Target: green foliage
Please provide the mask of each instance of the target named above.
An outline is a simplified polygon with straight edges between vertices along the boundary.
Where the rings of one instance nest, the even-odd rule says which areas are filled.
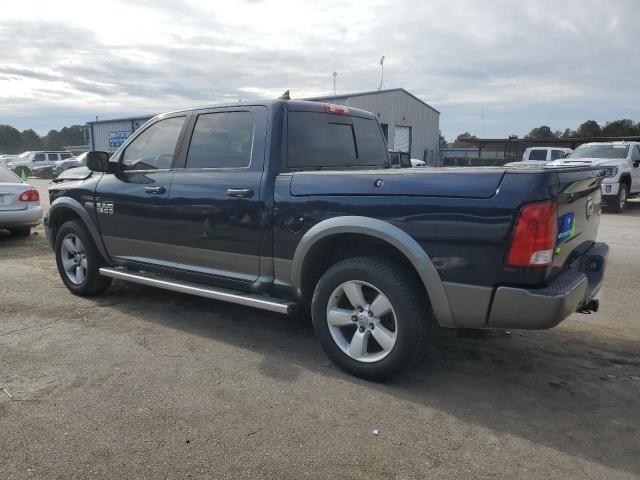
[[[527,139],[546,139],[557,138],[557,132],[554,133],[549,126],[544,125],[533,129],[524,137]]]
[[[446,147],[447,143],[446,139],[443,135],[441,131],[439,131],[439,143],[440,147]]]
[[[6,125],[0,125],[0,154],[17,154],[26,151],[43,149],[52,150],[62,150],[64,146],[75,145],[83,145],[87,144],[85,127],[80,125],[75,125],[63,128],[59,131],[55,130],[50,130],[46,136],[40,137],[33,129],[28,129],[20,132],[13,127]]]
[[[600,125],[596,121],[592,120],[588,120],[580,125],[577,130],[577,136],[581,138],[592,137],[598,137],[602,135]]]
[[[465,139],[469,140],[472,139],[476,139],[478,138],[474,135],[473,135],[468,132],[464,132],[464,133],[458,135],[455,140],[452,144],[453,147],[470,147],[471,145],[461,142],[461,140]]]

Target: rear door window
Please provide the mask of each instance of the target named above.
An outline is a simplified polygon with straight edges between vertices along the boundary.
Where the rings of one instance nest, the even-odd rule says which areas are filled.
[[[312,112],[289,112],[288,117],[288,167],[295,169],[333,167],[382,167],[388,162],[384,138],[377,121],[363,118]]]
[[[67,159],[72,157],[72,155],[68,153],[63,153],[59,155],[62,160]]]
[[[198,116],[191,139],[186,162],[186,168],[245,168],[250,165],[254,134],[254,116],[252,112],[242,111],[238,112],[221,112],[202,114]]]
[[[551,156],[550,160],[555,160],[559,159],[564,158],[565,154],[565,152],[561,150],[551,150]]]
[[[547,150],[539,149],[533,149],[535,150],[531,150],[529,156],[529,160],[534,160],[543,161],[547,159]]]
[[[47,160],[50,162],[54,162],[59,160],[59,155],[56,153],[48,153],[47,156]]]

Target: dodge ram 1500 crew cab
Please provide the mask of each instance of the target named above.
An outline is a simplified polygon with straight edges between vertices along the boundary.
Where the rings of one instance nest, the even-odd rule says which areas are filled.
[[[601,209],[602,170],[588,166],[547,166],[392,169],[382,131],[372,113],[336,105],[283,99],[257,104],[240,104],[174,112],[157,116],[136,131],[110,159],[105,152],[91,152],[87,158],[88,172],[50,187],[51,208],[45,225],[63,283],[76,295],[96,295],[106,289],[114,278],[282,313],[309,306],[315,331],[324,351],[340,367],[357,376],[377,380],[390,377],[415,358],[433,321],[444,327],[531,329],[551,328],[573,312],[597,310],[595,296],[602,283],[609,247],[596,241]]]

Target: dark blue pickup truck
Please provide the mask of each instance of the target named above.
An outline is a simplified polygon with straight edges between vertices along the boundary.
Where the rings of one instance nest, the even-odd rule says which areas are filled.
[[[309,308],[318,339],[331,360],[350,373],[373,380],[386,379],[411,362],[420,350],[433,322],[448,328],[542,329],[552,327],[575,311],[597,311],[596,295],[602,283],[609,247],[595,241],[600,218],[602,170],[586,167],[523,166],[519,167],[392,169],[377,118],[368,112],[330,104],[280,99],[258,104],[240,104],[174,112],[157,116],[135,132],[110,159],[105,152],[91,152],[86,159],[90,172],[50,188],[51,209],[45,225],[62,280],[74,295],[97,295],[106,289],[114,278],[282,313]]]

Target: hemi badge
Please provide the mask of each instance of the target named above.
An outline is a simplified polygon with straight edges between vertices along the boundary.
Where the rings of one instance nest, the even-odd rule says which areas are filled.
[[[94,208],[94,206],[93,202],[89,202],[88,201],[84,202],[85,209],[86,208]]]

